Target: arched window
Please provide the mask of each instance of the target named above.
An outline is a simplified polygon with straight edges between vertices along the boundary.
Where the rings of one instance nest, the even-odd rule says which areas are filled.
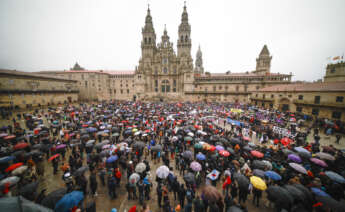
[[[163,73],[166,74],[168,73],[168,71],[167,67],[164,67],[163,69]]]
[[[185,38],[185,42],[188,42],[188,36],[186,34]]]
[[[151,37],[149,37],[148,42],[150,45],[151,43]]]
[[[163,80],[161,84],[161,89],[162,93],[166,93],[170,92],[170,85],[168,80]]]
[[[181,40],[182,43],[183,41],[183,37],[182,35],[180,40]]]
[[[144,43],[147,44],[147,38],[145,36],[144,41]]]

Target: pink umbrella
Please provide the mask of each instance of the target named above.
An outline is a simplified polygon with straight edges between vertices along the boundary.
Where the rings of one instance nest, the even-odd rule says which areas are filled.
[[[224,148],[224,147],[220,145],[217,145],[216,148],[216,150],[220,151],[225,149]]]
[[[61,144],[57,146],[56,147],[57,151],[59,149],[65,148],[67,146],[65,144]]]
[[[328,166],[324,161],[317,158],[310,158],[310,162],[311,161],[317,165],[321,166],[322,167],[328,167]]]
[[[243,140],[247,141],[251,141],[251,138],[249,137],[245,137],[244,135]]]
[[[307,175],[308,174],[306,169],[301,165],[296,163],[289,163],[289,166],[293,168],[295,170],[299,172]]]
[[[195,161],[194,161],[190,164],[190,168],[194,171],[201,171],[202,169],[201,165],[199,165],[201,164]]]
[[[105,145],[101,148],[104,149],[110,148],[110,146],[112,145],[108,144],[106,145]]]

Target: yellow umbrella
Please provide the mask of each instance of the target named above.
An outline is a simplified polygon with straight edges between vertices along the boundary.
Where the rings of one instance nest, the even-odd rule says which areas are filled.
[[[137,132],[139,130],[135,128],[131,131],[133,132]]]
[[[267,188],[266,183],[260,178],[256,176],[252,176],[251,178],[250,176],[250,182],[252,183],[253,187],[254,187],[260,190],[266,190]]]

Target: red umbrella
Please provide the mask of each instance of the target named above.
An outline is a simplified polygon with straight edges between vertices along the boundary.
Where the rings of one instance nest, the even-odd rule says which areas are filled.
[[[5,140],[9,140],[15,138],[17,136],[13,135],[11,135],[4,137]]]
[[[131,207],[128,212],[136,212],[136,205],[135,205]]]
[[[265,157],[264,156],[264,154],[258,151],[254,150],[252,150],[251,153],[254,157],[261,158]]]
[[[286,146],[293,142],[294,141],[289,138],[285,137],[281,139],[281,143],[285,146]]]
[[[29,147],[29,144],[24,142],[22,142],[17,144],[12,148],[15,150],[26,148],[28,145]]]
[[[51,161],[56,158],[60,156],[60,154],[56,154],[52,156],[47,160],[50,161]]]
[[[216,149],[216,147],[212,145],[211,145],[209,149],[211,151],[215,151]]]
[[[87,124],[83,124],[83,125],[81,126],[85,128],[89,126]]]
[[[128,123],[130,121],[126,120],[124,120],[120,122],[124,123]]]
[[[23,165],[23,163],[16,163],[14,164],[13,164],[6,169],[5,172],[13,171],[14,170],[19,167]]]
[[[231,156],[230,155],[230,153],[229,152],[225,150],[221,150],[220,152],[219,150],[219,154],[225,157]]]

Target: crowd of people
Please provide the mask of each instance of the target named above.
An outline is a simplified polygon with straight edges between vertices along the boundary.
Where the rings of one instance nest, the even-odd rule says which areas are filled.
[[[227,212],[250,211],[248,204],[254,205],[254,211],[270,210],[275,211],[345,211],[344,195],[345,187],[345,153],[331,145],[322,146],[321,134],[323,129],[327,136],[335,135],[335,142],[339,144],[344,128],[343,123],[322,119],[309,120],[311,118],[298,114],[273,110],[265,110],[248,105],[211,103],[161,103],[105,101],[100,103],[89,104],[69,105],[13,115],[12,123],[0,128],[0,193],[0,208],[11,208],[14,201],[22,207],[31,207],[38,211],[96,211],[95,203],[83,204],[87,196],[97,197],[99,189],[106,189],[110,199],[115,199],[125,194],[118,192],[122,185],[126,188],[128,201],[138,201],[129,211],[151,211],[150,206],[157,205],[160,211],[192,211]],[[54,175],[60,175],[66,186],[48,193],[44,190],[37,191],[47,171],[47,160]],[[113,211],[120,210],[119,205],[114,205]],[[309,134],[313,134],[313,139],[308,139]],[[247,198],[252,195],[252,204]]]

